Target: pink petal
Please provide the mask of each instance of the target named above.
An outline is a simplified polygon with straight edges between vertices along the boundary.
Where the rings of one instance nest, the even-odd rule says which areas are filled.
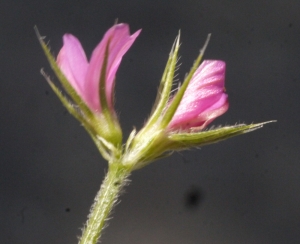
[[[90,106],[95,110],[100,111],[99,89],[99,85],[100,75],[106,47],[109,40],[109,55],[107,68],[106,75],[106,94],[108,103],[111,108],[113,107],[112,101],[113,91],[113,87],[116,73],[121,61],[123,56],[127,51],[133,43],[139,34],[141,30],[136,32],[130,36],[129,27],[127,24],[119,24],[113,26],[107,31],[102,40],[95,49],[92,54],[84,85],[85,87],[86,96],[89,101]]]
[[[210,60],[204,60],[194,74],[178,107],[168,127],[171,129],[183,129],[181,130],[189,129],[193,127],[199,127],[203,128],[211,122],[217,117],[226,112],[228,108],[227,96],[224,92],[225,70],[226,65],[224,61]]]
[[[57,63],[60,68],[70,83],[80,96],[86,101],[84,90],[84,86],[85,78],[88,66],[88,62],[84,51],[78,39],[74,36],[70,34],[65,34],[63,37],[63,42],[64,44],[58,55],[57,59]]]
[[[189,122],[189,128],[193,128],[199,130],[203,129],[204,128],[209,124],[216,118],[223,114],[228,110],[229,106],[227,99],[227,95],[225,94],[223,94],[219,100],[219,101],[214,104],[206,110],[199,114],[197,118],[196,118],[192,121]]]

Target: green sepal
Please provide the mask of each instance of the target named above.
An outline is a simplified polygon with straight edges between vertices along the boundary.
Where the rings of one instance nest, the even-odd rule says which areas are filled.
[[[58,97],[65,107],[69,112],[71,114],[78,120],[79,120],[84,127],[90,135],[95,143],[102,156],[108,161],[112,160],[111,153],[112,151],[114,155],[116,154],[115,149],[110,146],[109,145],[104,139],[100,137],[91,125],[85,118],[79,110],[75,107],[76,105],[72,103],[69,99],[65,97],[59,89],[51,80],[45,73],[42,69],[41,73],[44,77],[54,92]]]
[[[101,137],[102,136],[109,142],[107,143],[111,143],[117,148],[121,147],[122,142],[122,131],[120,127],[119,122],[113,110],[109,106],[107,99],[106,92],[107,64],[108,66],[109,50],[110,40],[108,40],[105,51],[103,63],[101,69],[99,84],[99,94],[101,110],[101,116],[100,116],[99,120],[104,122],[102,124],[101,122],[97,128],[101,133]]]
[[[99,95],[102,112],[105,116],[107,120],[111,120],[111,116],[110,111],[107,100],[106,93],[106,77],[109,54],[109,50],[110,40],[108,40],[105,50],[103,63],[101,68],[99,84]]]
[[[155,123],[160,118],[163,111],[166,107],[170,97],[173,81],[176,68],[178,53],[180,45],[180,31],[179,33],[175,40],[170,53],[160,84],[159,88],[158,89],[157,96],[154,105],[152,109],[151,115],[145,127],[150,126]]]
[[[45,73],[43,69],[41,69],[41,73],[44,77],[54,92],[69,112],[71,114],[82,123],[85,124],[86,122],[86,121],[82,115],[74,106],[75,106],[68,98],[63,95],[61,91],[51,80],[49,76]]]
[[[38,39],[43,50],[49,62],[52,69],[56,75],[65,90],[72,99],[79,107],[84,113],[85,115],[89,117],[93,117],[93,113],[82,99],[74,89],[67,79],[66,78],[58,66],[55,59],[51,53],[50,50],[44,41],[43,38],[38,31],[37,27],[35,26],[34,28]]]
[[[261,123],[253,124],[248,125],[242,124],[231,126],[227,126],[215,129],[204,131],[193,133],[194,132],[188,133],[178,133],[171,134],[167,137],[172,142],[170,146],[170,150],[181,150],[193,147],[203,146],[209,144],[215,143],[235,136],[243,134],[262,128],[264,124],[265,124],[277,121],[269,121]]]
[[[193,76],[199,66],[205,51],[208,45],[210,38],[211,35],[209,33],[206,40],[204,45],[200,51],[200,53],[194,63],[189,73],[186,77],[182,85],[178,90],[178,91],[172,100],[171,104],[170,105],[165,113],[162,121],[161,124],[163,128],[167,126],[172,119],[178,107],[187,88],[189,83]]]
[[[139,150],[148,150],[150,144],[155,140],[156,136],[156,131],[152,129],[156,127],[156,130],[160,130],[159,119],[161,118],[163,111],[167,106],[169,100],[173,82],[174,74],[175,73],[178,54],[180,43],[180,31],[176,38],[171,50],[161,81],[158,91],[155,103],[152,109],[151,115],[146,124],[138,133],[134,138],[135,133],[130,137],[130,141],[126,143],[126,150],[128,150],[129,146],[135,147],[139,147]],[[142,149],[144,145],[145,149]]]

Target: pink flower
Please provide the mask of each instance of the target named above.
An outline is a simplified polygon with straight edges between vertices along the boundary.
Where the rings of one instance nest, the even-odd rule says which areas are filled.
[[[110,28],[106,33],[101,41],[94,50],[91,56],[90,62],[88,62],[86,55],[78,39],[74,36],[70,34],[65,34],[63,37],[63,42],[64,44],[57,57],[57,63],[61,70],[77,93],[93,112],[101,113],[101,108],[99,94],[99,84],[103,62],[107,45],[109,44],[108,61],[106,71],[106,91],[107,103],[111,110],[113,107],[113,93],[115,76],[123,56],[131,46],[139,34],[141,30],[139,30],[130,36],[129,27],[127,24],[117,24]]]
[[[229,106],[225,92],[224,84],[225,78],[225,69],[226,65],[225,62],[217,60],[204,60],[194,74],[175,113],[168,126],[168,130],[178,130],[187,131],[193,129],[200,130],[204,128],[216,118],[226,112]]]

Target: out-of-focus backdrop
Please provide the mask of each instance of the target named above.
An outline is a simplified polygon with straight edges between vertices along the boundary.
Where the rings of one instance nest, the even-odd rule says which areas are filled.
[[[300,111],[300,2],[296,0],[239,1],[193,0],[151,1],[125,0],[76,0],[72,1],[4,0],[0,2],[0,173],[0,243],[10,244],[55,243],[76,243],[95,195],[103,178],[107,166],[83,128],[64,108],[39,72],[42,67],[56,81],[37,40],[33,28],[36,24],[42,35],[46,35],[54,54],[58,53],[62,45],[62,35],[67,32],[78,37],[89,56],[104,34],[116,21],[128,23],[132,32],[142,28],[142,32],[130,50],[125,56],[117,74],[116,91],[116,107],[126,138],[134,126],[141,128],[151,109],[168,54],[179,29],[182,33],[180,57],[179,81],[188,72],[208,33],[213,34],[204,59],[221,59],[227,62],[226,89],[229,95],[230,109],[226,114],[214,121],[213,125],[228,125],[243,122],[250,123],[277,119],[277,123],[269,124],[260,130],[213,145],[172,155],[133,173],[130,185],[126,188],[103,236],[102,243],[143,244],[192,244],[196,243],[215,244],[289,244],[300,243],[300,163],[299,159]]]

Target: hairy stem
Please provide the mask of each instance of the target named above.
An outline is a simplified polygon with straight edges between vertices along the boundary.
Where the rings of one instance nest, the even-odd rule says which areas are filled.
[[[109,166],[108,172],[102,184],[100,189],[95,198],[95,201],[91,209],[86,226],[85,227],[81,238],[78,244],[96,244],[100,237],[101,233],[105,226],[105,223],[113,207],[116,202],[122,188],[125,185],[127,177],[130,175],[130,171],[122,166],[118,163],[114,163]]]

